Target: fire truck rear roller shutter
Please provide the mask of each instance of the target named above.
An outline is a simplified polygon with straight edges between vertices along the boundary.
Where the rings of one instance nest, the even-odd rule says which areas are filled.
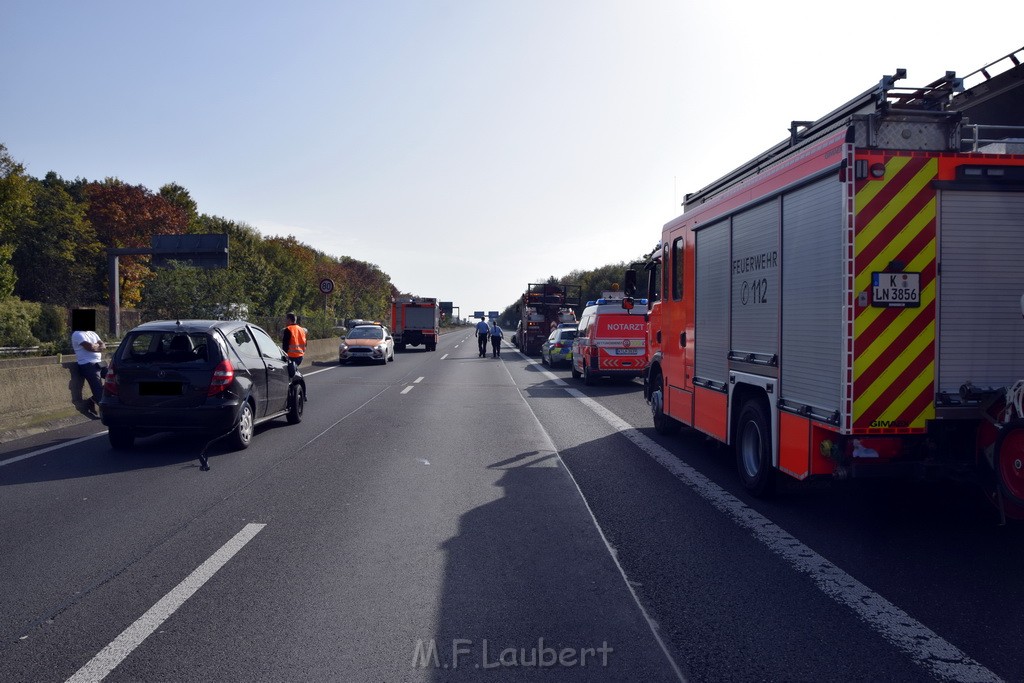
[[[1024,377],[1024,323],[1020,315],[1021,269],[1024,258],[1024,192],[975,192],[948,191],[940,193],[941,296],[939,302],[939,391],[957,395],[960,386],[969,380],[975,387],[1001,386]]]
[[[784,195],[782,207],[782,380],[779,385],[781,398],[799,404],[813,406],[816,413],[832,415],[840,406],[841,396],[843,280],[838,264],[842,264],[842,186],[833,176]]]

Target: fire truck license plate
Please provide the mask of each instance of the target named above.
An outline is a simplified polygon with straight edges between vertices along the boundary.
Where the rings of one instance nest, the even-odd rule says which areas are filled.
[[[620,356],[635,355],[640,355],[643,349],[637,348],[622,348],[620,349],[615,349],[615,354]]]
[[[879,307],[920,307],[920,274],[900,272],[893,273],[881,272],[874,272],[872,276],[872,306]]]

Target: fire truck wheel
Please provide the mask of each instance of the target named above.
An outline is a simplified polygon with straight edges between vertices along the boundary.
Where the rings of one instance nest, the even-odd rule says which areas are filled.
[[[757,399],[751,399],[746,402],[741,409],[736,432],[735,447],[737,467],[742,483],[753,496],[762,497],[770,495],[774,488],[775,478],[771,460],[771,434],[763,402]]]
[[[592,386],[595,382],[595,380],[591,373],[588,365],[584,361],[583,368],[583,378],[584,384],[588,386]]]
[[[576,368],[574,361],[570,361],[572,378],[579,379],[581,376],[581,374]]]
[[[1011,428],[1002,433],[997,442],[995,461],[996,476],[1002,495],[1010,502],[1018,506],[1024,506],[1024,428]]]
[[[652,418],[655,430],[658,434],[667,435],[676,434],[680,429],[683,424],[664,413],[664,403],[661,374],[655,376],[656,378],[658,389],[652,392],[650,402],[652,414]]]

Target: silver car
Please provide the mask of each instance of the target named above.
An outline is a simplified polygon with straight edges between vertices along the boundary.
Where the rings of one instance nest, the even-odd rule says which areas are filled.
[[[385,364],[390,361],[394,361],[395,348],[392,335],[385,326],[377,324],[367,324],[354,326],[341,341],[339,348],[339,363],[343,364],[352,361],[369,361]]]

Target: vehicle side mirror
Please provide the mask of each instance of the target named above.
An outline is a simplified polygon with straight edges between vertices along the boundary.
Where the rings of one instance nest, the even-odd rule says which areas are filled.
[[[637,270],[630,268],[625,271],[623,292],[625,297],[629,299],[635,296],[637,283]]]
[[[658,299],[657,284],[658,269],[656,264],[652,262],[646,267],[648,271],[648,276],[647,297],[650,303],[652,303]]]

